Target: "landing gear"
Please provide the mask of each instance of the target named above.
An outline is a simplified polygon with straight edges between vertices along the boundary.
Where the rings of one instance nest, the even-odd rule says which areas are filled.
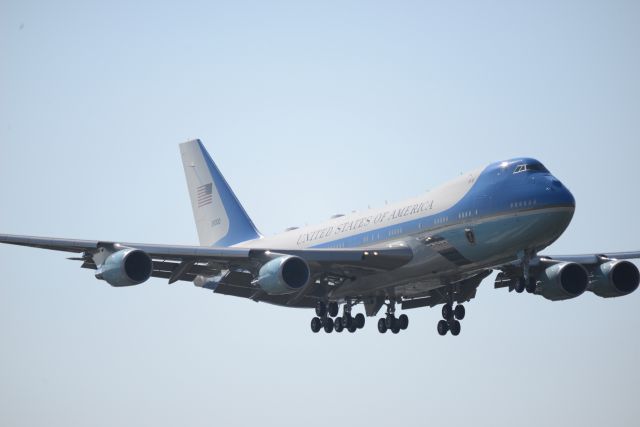
[[[330,333],[335,330],[338,334],[346,329],[352,334],[365,326],[365,314],[359,313],[354,316],[351,315],[351,310],[355,302],[348,299],[344,306],[343,316],[338,316],[339,310],[339,305],[336,301],[327,303],[323,301],[317,301],[315,308],[315,312],[317,316],[312,319],[311,324],[311,328],[312,332],[316,333],[323,329],[326,333]]]
[[[337,316],[339,311],[339,307],[338,303],[334,302],[332,302],[328,304],[328,313],[330,317],[335,317]]]
[[[451,309],[450,304],[446,304],[443,308],[443,315],[444,319],[439,321],[437,325],[437,330],[440,336],[444,336],[450,331],[453,336],[459,335],[461,331],[461,325],[459,320],[462,320],[465,316],[465,310],[463,305],[458,304],[455,309]],[[445,317],[444,314],[448,314],[450,316]]]
[[[311,328],[312,332],[316,333],[319,332],[322,327],[322,320],[318,317],[314,317],[311,321]]]
[[[526,287],[526,291],[531,294],[535,293],[537,287],[537,283],[535,279],[534,278],[530,278],[527,283]]]
[[[323,317],[326,315],[327,311],[327,306],[323,301],[319,301],[316,303],[315,312],[318,317]]]
[[[453,336],[459,335],[461,331],[461,326],[460,321],[464,319],[466,315],[465,307],[461,304],[457,304],[454,309],[453,305],[454,301],[453,289],[452,288],[447,291],[447,296],[448,302],[443,305],[442,310],[442,314],[443,320],[440,320],[437,325],[437,330],[439,335],[444,336],[450,331]]]
[[[405,314],[401,314],[398,319],[400,328],[402,330],[406,330],[408,327],[409,323],[409,319],[407,315]]]
[[[453,313],[453,309],[451,304],[449,303],[445,304],[444,304],[442,308],[442,315],[443,319],[448,320],[452,318]]]
[[[358,313],[354,318],[355,320],[355,324],[356,328],[360,329],[364,328],[365,324],[365,318],[364,314],[360,313]]]
[[[455,320],[453,320],[449,326],[450,330],[452,335],[455,336],[459,335],[459,334],[461,330],[461,325],[459,321]]]
[[[385,318],[380,318],[378,321],[378,331],[383,334],[386,333],[387,329],[386,320]]]
[[[408,328],[409,320],[407,315],[403,314],[396,318],[395,315],[395,301],[391,301],[387,306],[387,311],[386,316],[378,320],[378,331],[381,333],[386,333],[387,330],[391,330],[392,333],[397,334],[402,330],[406,330]]]
[[[533,257],[535,257],[535,252],[531,250],[524,250],[519,253],[519,257],[522,263],[522,274],[519,278],[515,279],[516,281],[513,288],[517,293],[521,293],[526,290],[528,294],[529,293],[535,293],[537,285],[535,278],[531,276],[530,269],[530,262]]]
[[[517,279],[515,286],[514,284],[514,289],[517,293],[521,293],[525,291],[532,294],[535,292],[537,285],[535,278],[531,277],[527,279],[523,276],[522,276]]]
[[[323,321],[324,325],[323,325],[325,333],[331,333],[334,329],[334,322],[332,318],[328,317]]]
[[[446,335],[449,330],[449,325],[447,321],[445,320],[440,320],[437,325],[437,330],[439,334],[439,335],[443,336]]]
[[[334,324],[334,330],[338,333],[342,332],[344,328],[343,321],[342,323],[342,318],[339,317],[335,319]]]

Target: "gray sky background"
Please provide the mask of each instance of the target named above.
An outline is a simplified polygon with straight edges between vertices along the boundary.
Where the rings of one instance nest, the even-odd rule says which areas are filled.
[[[0,232],[96,239],[185,244],[197,242],[177,144],[195,137],[201,138],[263,234],[416,195],[464,172],[492,161],[523,155],[537,157],[573,191],[578,205],[572,226],[547,253],[580,253],[639,249],[637,177],[640,127],[640,3],[635,1],[497,1],[149,2],[0,2]],[[185,283],[169,286],[161,279],[128,289],[113,289],[61,253],[0,245],[0,426],[130,425],[385,425],[635,425],[640,415],[637,402],[640,314],[640,293],[607,301],[588,293],[575,300],[553,303],[534,296],[493,289],[489,278],[469,305],[460,338],[437,336],[438,309],[409,310],[410,328],[398,336],[378,334],[372,318],[358,334],[313,334],[308,330],[312,311],[285,309],[214,294]]]

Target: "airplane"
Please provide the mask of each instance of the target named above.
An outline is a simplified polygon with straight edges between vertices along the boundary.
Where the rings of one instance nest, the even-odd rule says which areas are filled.
[[[95,271],[95,277],[115,287],[140,285],[152,277],[167,279],[169,283],[186,281],[213,292],[287,307],[316,309],[310,325],[312,332],[355,332],[365,326],[364,313],[353,314],[351,309],[362,303],[366,317],[375,317],[384,305],[386,313],[377,320],[378,332],[397,334],[409,326],[407,314],[396,315],[397,305],[403,310],[442,305],[442,319],[436,324],[439,335],[459,335],[466,310],[463,304],[473,299],[481,282],[494,271],[498,272],[493,287],[538,295],[552,301],[573,299],[588,291],[605,298],[624,296],[634,292],[640,283],[639,269],[629,260],[640,258],[640,252],[603,253],[582,255],[550,256],[538,254],[559,238],[570,224],[576,205],[572,193],[536,159],[518,158],[496,162],[464,174],[432,191],[405,201],[347,215],[334,215],[325,223],[291,229],[267,238],[259,232],[200,140],[192,140],[179,145],[199,240],[199,246],[167,245],[54,238],[0,234],[0,243],[27,246],[78,254],[68,259],[82,262],[81,267]]]

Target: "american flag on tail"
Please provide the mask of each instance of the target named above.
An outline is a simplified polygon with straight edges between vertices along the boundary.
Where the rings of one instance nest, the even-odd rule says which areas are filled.
[[[199,208],[207,205],[212,203],[212,183],[210,183],[197,187],[197,199]]]

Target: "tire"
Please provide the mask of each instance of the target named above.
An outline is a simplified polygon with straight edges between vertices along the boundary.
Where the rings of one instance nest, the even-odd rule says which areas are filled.
[[[443,319],[448,320],[449,320],[452,318],[453,314],[453,310],[451,304],[447,304],[444,304],[442,308],[442,315]]]
[[[461,328],[460,322],[456,320],[455,320],[451,323],[450,327],[451,333],[454,336],[456,336],[460,334]]]
[[[537,286],[537,282],[534,278],[530,278],[526,286],[526,290],[527,292],[532,294],[535,293],[536,288]]]
[[[409,319],[407,315],[405,314],[403,314],[399,316],[398,320],[400,329],[402,330],[406,330],[408,327],[409,323]]]
[[[386,333],[387,329],[388,329],[386,325],[386,319],[384,318],[380,318],[378,321],[378,331],[383,334]]]
[[[338,333],[342,332],[344,328],[342,320],[343,319],[339,317],[335,319],[334,324],[334,330]]]
[[[346,329],[350,328],[353,324],[354,323],[354,319],[350,314],[348,315],[344,315],[342,319],[343,323],[343,325]]]
[[[358,329],[362,329],[365,325],[365,318],[364,314],[360,313],[359,313],[355,316],[354,321],[355,325]]]
[[[332,318],[326,318],[323,326],[326,333],[331,333],[334,329],[334,323]]]
[[[446,335],[449,329],[449,327],[448,323],[444,320],[440,320],[437,325],[437,330],[439,334],[439,335],[443,336]]]
[[[385,320],[387,328],[388,329],[393,329],[393,328],[395,324],[395,317],[389,315],[387,316],[386,316]]]
[[[396,326],[397,327],[395,327],[391,329],[393,334],[398,334],[400,330],[400,328]]]
[[[336,302],[330,302],[327,307],[329,316],[334,317],[338,316],[339,306]]]
[[[457,305],[454,310],[454,315],[455,319],[459,320],[463,320],[465,318],[466,312],[465,307],[462,305]]]
[[[521,293],[525,290],[526,284],[524,277],[520,277],[517,281],[515,285],[514,289],[517,293]]]
[[[326,305],[324,302],[320,301],[319,301],[316,303],[315,312],[318,317],[323,317],[326,313]]]
[[[348,327],[348,331],[351,333],[355,333],[357,330],[357,329],[353,324],[349,329]]]
[[[313,333],[315,333],[319,332],[322,327],[322,323],[320,318],[316,317],[313,317],[311,321],[311,329]]]

